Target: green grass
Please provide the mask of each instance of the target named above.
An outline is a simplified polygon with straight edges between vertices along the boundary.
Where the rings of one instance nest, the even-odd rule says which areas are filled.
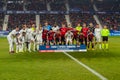
[[[0,80],[100,80],[100,79],[90,72],[78,64],[62,53],[39,53],[35,52],[29,53],[21,53],[12,55],[8,54],[8,44],[6,39],[4,38],[0,38]],[[110,44],[109,51],[97,50],[93,51],[89,51],[86,53],[74,52],[68,53],[73,56],[87,65],[109,79],[110,80],[119,80],[120,78],[120,68],[119,70],[120,64],[120,52],[119,54],[120,48],[120,37],[111,37],[109,41]]]

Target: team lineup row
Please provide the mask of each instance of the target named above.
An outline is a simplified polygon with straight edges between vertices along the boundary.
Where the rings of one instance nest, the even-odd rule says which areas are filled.
[[[109,33],[110,35],[108,28],[107,30],[107,26],[103,26],[103,29],[100,28],[98,24],[93,27],[94,26],[87,27],[86,23],[83,23],[81,27],[80,23],[78,23],[77,27],[73,28],[74,27],[66,27],[66,25],[64,24],[59,28],[58,26],[50,27],[52,26],[48,25],[48,22],[45,22],[45,26],[36,28],[34,23],[31,27],[27,27],[27,25],[23,25],[22,29],[20,31],[18,26],[13,30],[11,31],[7,37],[9,44],[9,51],[10,53],[14,53],[14,43],[16,46],[16,53],[20,52],[29,51],[29,52],[34,51],[38,51],[40,45],[79,45],[84,44],[86,45],[88,49],[92,49],[93,50],[95,49],[95,45],[98,44],[100,50],[101,49],[108,49],[108,39]]]

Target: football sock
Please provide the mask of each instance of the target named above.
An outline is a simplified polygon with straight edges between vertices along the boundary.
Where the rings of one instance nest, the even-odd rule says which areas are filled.
[[[104,43],[102,43],[102,49],[104,49]]]
[[[108,49],[108,43],[106,43],[106,49]]]
[[[101,44],[99,44],[99,49],[101,49]]]

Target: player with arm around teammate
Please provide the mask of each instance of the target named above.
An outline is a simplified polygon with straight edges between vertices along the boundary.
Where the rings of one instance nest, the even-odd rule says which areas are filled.
[[[7,38],[9,45],[9,53],[14,53],[14,45],[16,34],[18,33],[19,29],[18,25],[17,27],[8,34]]]
[[[16,42],[15,40],[16,44],[16,53],[20,52],[24,52],[23,48],[24,50],[24,46],[23,46],[25,43],[25,38],[26,32],[22,32],[22,34],[18,33],[16,35]]]

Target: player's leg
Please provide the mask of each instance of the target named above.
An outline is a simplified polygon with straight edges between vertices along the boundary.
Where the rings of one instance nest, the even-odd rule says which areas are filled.
[[[20,52],[19,51],[19,44],[16,44],[16,53]]]
[[[97,47],[99,47],[100,50],[102,47],[101,41],[101,37],[96,37],[96,43],[95,43]]]
[[[10,53],[14,53],[14,43],[13,39],[9,38],[8,37],[9,47],[9,51]]]
[[[28,49],[29,42],[25,42],[25,51],[29,50]]]
[[[31,45],[31,49],[32,47],[33,49],[31,50],[36,51],[36,41],[34,37],[32,35],[31,40],[32,43],[30,44],[34,43],[33,44],[33,48],[32,45]]]
[[[101,46],[101,37],[98,38],[99,49],[103,48]]]
[[[22,44],[21,51],[24,52],[25,47],[25,43],[23,41]]]
[[[81,46],[82,45],[84,44],[83,41],[84,43],[83,39],[80,39],[79,41]]]
[[[105,37],[103,35],[102,40],[102,49],[105,49]]]
[[[71,39],[69,39],[70,45],[74,44],[73,43],[73,40]]]
[[[95,44],[93,40],[91,40],[92,51],[93,49],[94,51],[94,44]]]
[[[36,51],[36,41],[33,41],[33,51]]]
[[[63,35],[61,40],[63,45],[65,45],[67,41],[66,40],[64,36]]]
[[[22,44],[19,44],[19,52],[23,52],[22,49]]]
[[[105,44],[105,49],[108,49],[109,45],[108,44],[108,36],[106,36],[106,37],[105,41],[106,39]]]
[[[68,45],[69,41],[68,37],[67,39],[66,37],[66,45]]]
[[[84,38],[85,42],[86,47],[87,45],[87,37]]]
[[[31,52],[32,41],[30,41],[28,45],[28,51]]]
[[[90,50],[90,41],[88,41],[87,44],[88,50]]]
[[[12,49],[11,51],[11,37],[10,39],[7,35],[7,38],[9,46],[9,51],[11,54]]]

